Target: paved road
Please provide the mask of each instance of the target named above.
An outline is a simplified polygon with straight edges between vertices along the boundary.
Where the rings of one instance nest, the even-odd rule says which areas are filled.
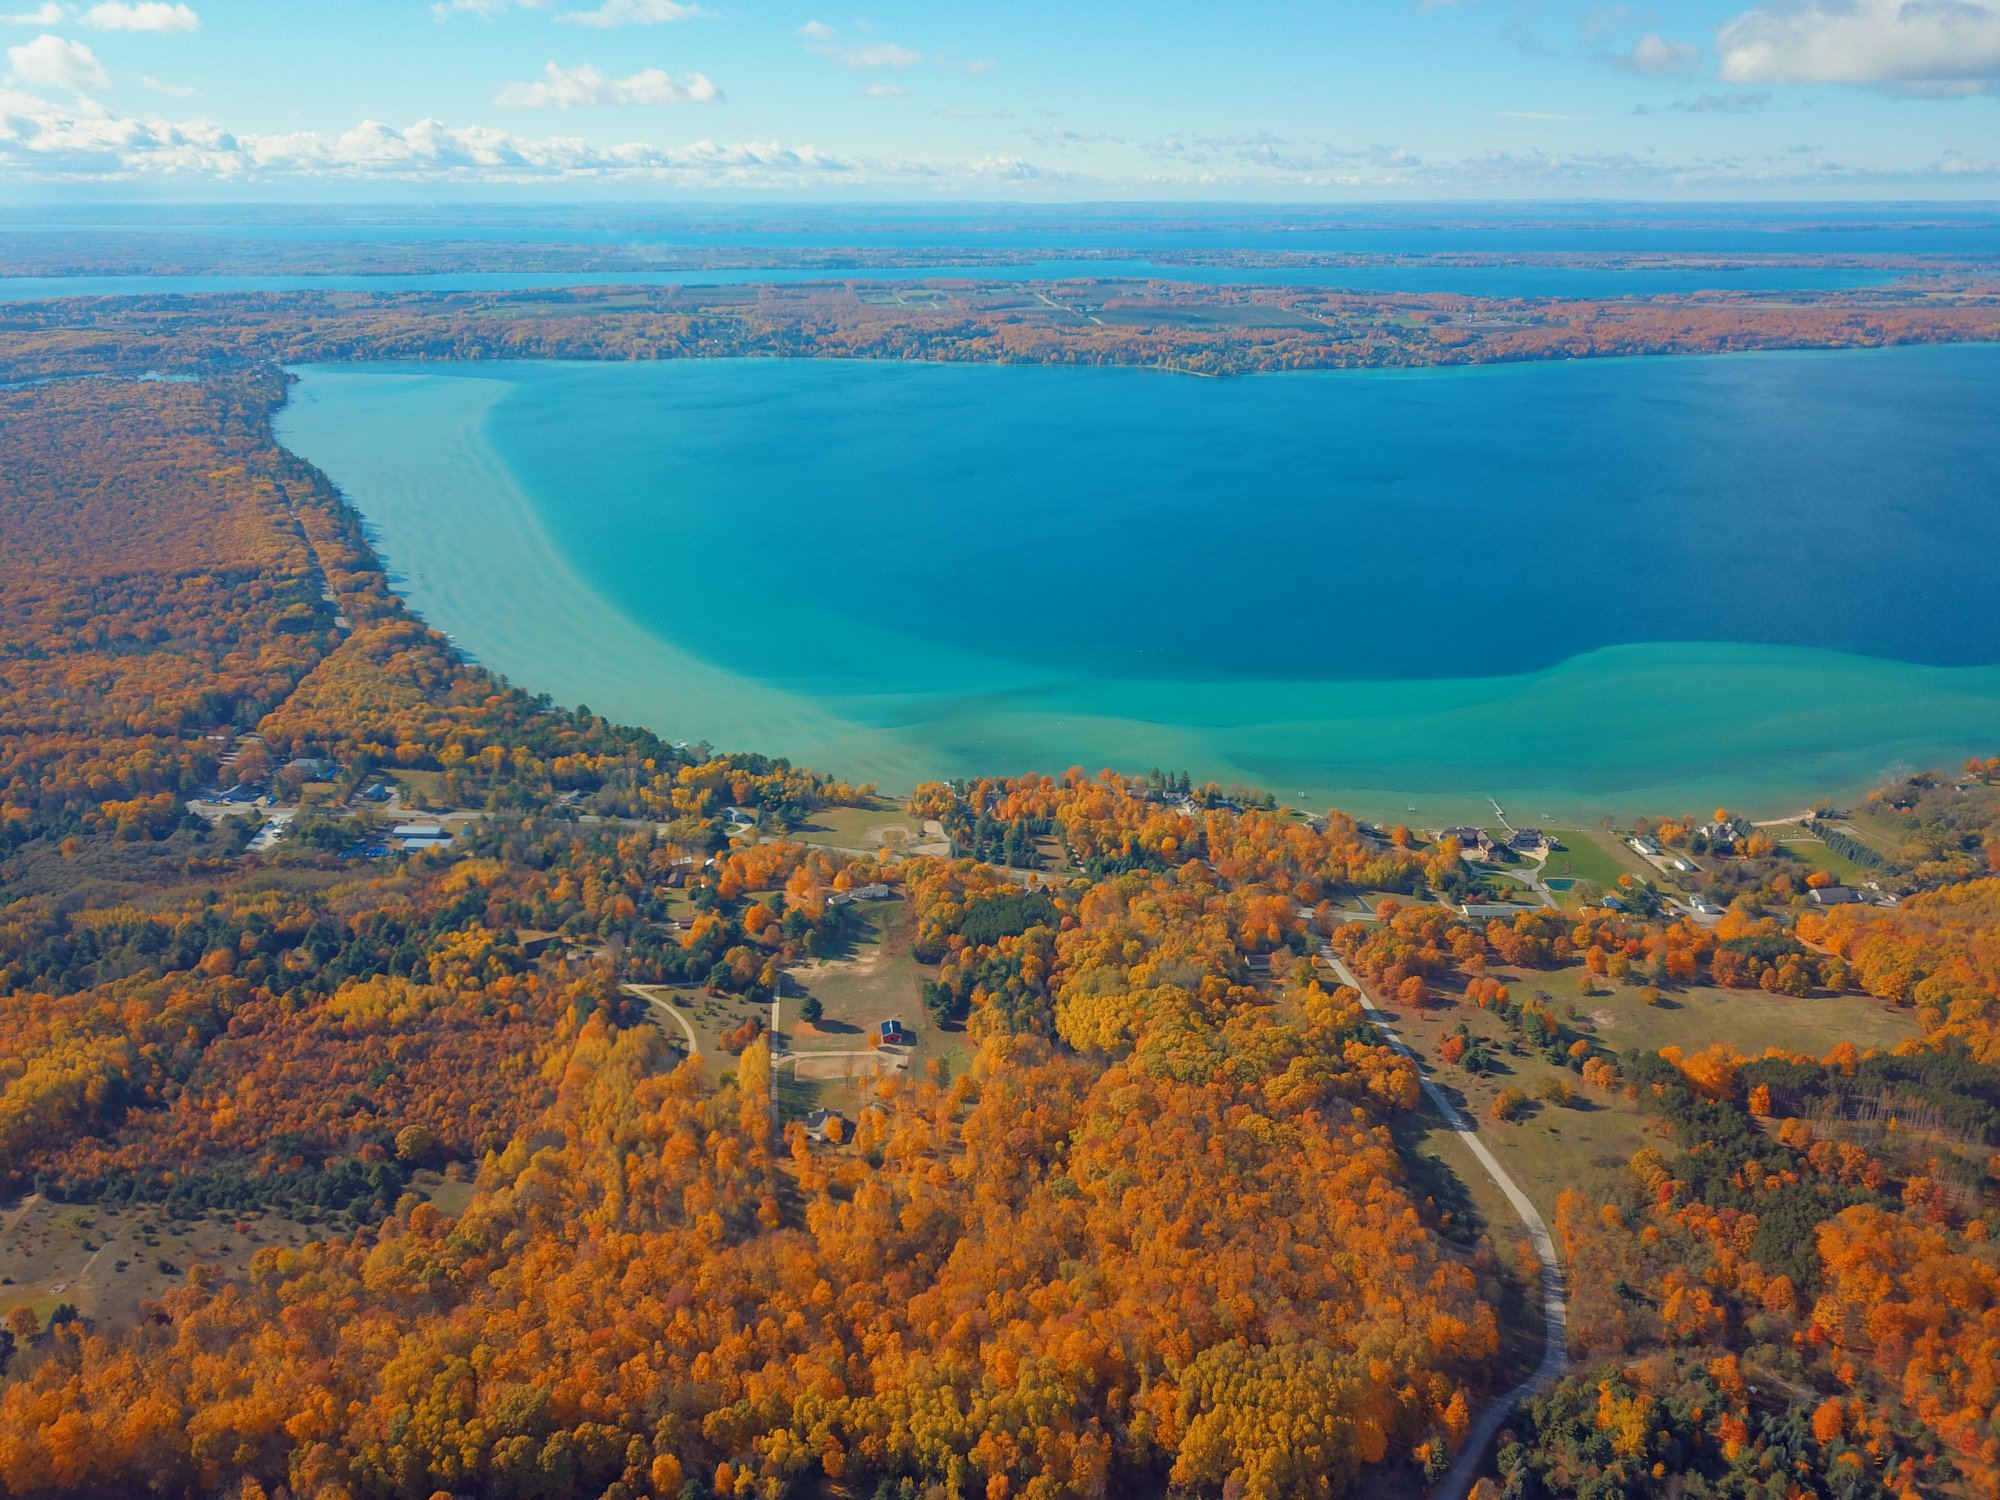
[[[1561,1377],[1567,1363],[1566,1338],[1567,1310],[1564,1284],[1552,1236],[1537,1209],[1479,1137],[1475,1128],[1424,1071],[1421,1062],[1345,964],[1328,949],[1321,954],[1339,980],[1360,994],[1362,1005],[1390,1045],[1416,1065],[1425,1095],[1452,1130],[1458,1133],[1492,1180],[1499,1187],[1526,1228],[1540,1263],[1545,1327],[1545,1350],[1539,1366],[1528,1378],[1490,1404],[1473,1424],[1456,1462],[1433,1493],[1433,1500],[1463,1500],[1475,1483],[1488,1450],[1517,1406]]]
[[[672,1019],[679,1027],[685,1036],[690,1057],[698,1055],[700,1050],[694,1031],[684,1014],[673,1005],[641,986],[628,984],[622,987],[626,993],[632,994],[646,1002],[657,1011]]]

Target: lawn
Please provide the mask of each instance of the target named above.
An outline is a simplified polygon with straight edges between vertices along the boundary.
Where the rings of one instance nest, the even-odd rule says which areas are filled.
[[[1627,874],[1653,875],[1658,873],[1634,855],[1613,853],[1607,846],[1615,842],[1615,836],[1570,829],[1550,829],[1549,833],[1562,847],[1550,853],[1543,867],[1543,876],[1592,882],[1608,892],[1615,887],[1620,876]]]
[[[898,1057],[905,1059],[903,1073],[922,1073],[935,1060],[954,1076],[967,1066],[968,1055],[961,1029],[940,1029],[922,1003],[922,984],[930,974],[910,953],[915,917],[901,898],[877,903],[859,903],[846,909],[857,930],[845,952],[791,968],[785,975],[782,1018],[784,1062],[779,1069],[781,1110],[787,1119],[817,1106],[836,1108],[850,1118]],[[878,1051],[868,1044],[882,1020],[897,1019],[915,1041],[909,1049]],[[824,1013],[816,1026],[799,1019],[799,1006],[808,995],[820,1002]]]
[[[1824,869],[1836,876],[1844,885],[1865,885],[1869,880],[1879,878],[1879,872],[1866,871],[1850,859],[1810,835],[1787,835],[1784,829],[1767,830],[1779,836],[1779,848],[1797,859],[1810,870]]]
[[[1862,807],[1854,809],[1847,817],[1828,819],[1830,826],[1850,834],[1862,842],[1893,858],[1900,852],[1905,840],[1904,829],[1897,822]]]
[[[925,834],[921,821],[910,817],[903,812],[900,804],[878,798],[868,806],[828,808],[815,811],[808,823],[793,831],[789,836],[800,842],[870,852],[892,847],[909,848],[924,842]]]
[[[724,1049],[721,1038],[757,1018],[769,1026],[772,1009],[768,1001],[759,1001],[735,994],[710,995],[703,985],[648,985],[642,989],[670,1005],[686,1018],[696,1035],[697,1050],[712,1081],[734,1071],[737,1055]],[[669,1017],[657,1016],[663,1034],[677,1049],[685,1047],[685,1037]]]
[[[446,806],[442,799],[443,773],[418,770],[398,770],[392,773],[385,773],[386,778],[402,785],[405,790],[405,802],[412,806],[429,809],[442,809]]]

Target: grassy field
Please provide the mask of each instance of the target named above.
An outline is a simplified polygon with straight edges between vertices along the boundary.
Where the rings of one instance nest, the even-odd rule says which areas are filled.
[[[396,770],[390,779],[401,784],[406,790],[406,801],[415,806],[426,808],[441,808],[445,805],[442,799],[443,773],[418,770]]]
[[[1890,820],[1861,807],[1854,809],[1847,817],[1828,820],[1831,826],[1849,833],[1860,841],[1891,857],[1895,856],[1902,847],[1904,840],[1902,829]]]
[[[909,848],[926,841],[921,822],[906,815],[899,803],[878,799],[869,806],[829,808],[816,811],[809,822],[790,835],[800,842],[870,852],[885,848]]]
[[[1803,834],[1787,836],[1784,829],[1767,830],[1779,836],[1779,847],[1810,870],[1827,870],[1847,885],[1864,885],[1868,880],[1877,878],[1876,874],[1865,870],[1850,859],[1838,853],[1816,838]]]
[[[25,1304],[44,1322],[59,1305],[70,1304],[86,1318],[109,1329],[136,1323],[142,1304],[186,1283],[189,1267],[200,1263],[226,1276],[242,1273],[257,1250],[274,1246],[296,1246],[342,1231],[345,1222],[316,1226],[278,1213],[222,1211],[176,1219],[157,1206],[142,1205],[118,1209],[66,1204],[30,1196],[0,1206],[0,1313]],[[410,1189],[455,1217],[470,1197],[472,1185],[425,1171],[415,1176]]]
[[[1604,1188],[1619,1180],[1635,1151],[1662,1138],[1632,1100],[1584,1090],[1575,1074],[1516,1044],[1517,1039],[1498,1015],[1469,1005],[1449,1003],[1415,1011],[1387,1006],[1404,1037],[1424,1056],[1428,1073],[1470,1118],[1545,1216],[1552,1214],[1555,1197],[1564,1187]],[[1823,1054],[1842,1041],[1883,1049],[1918,1033],[1913,1017],[1870,1000],[1851,996],[1806,999],[1697,987],[1669,994],[1657,1008],[1642,1003],[1637,986],[1614,986],[1599,980],[1599,993],[1586,999],[1579,994],[1576,970],[1552,972],[1494,969],[1518,999],[1545,994],[1556,1015],[1606,1053],[1621,1057],[1677,1045],[1690,1052],[1725,1039],[1752,1056],[1769,1047]],[[1477,1076],[1442,1061],[1441,1043],[1461,1023],[1487,1044],[1497,1063],[1493,1072]],[[1491,1118],[1492,1103],[1504,1089],[1524,1090],[1533,1100],[1520,1120],[1502,1125]],[[1485,1222],[1504,1209],[1468,1172],[1460,1171],[1470,1207]],[[1578,1099],[1566,1107],[1533,1098],[1545,1085],[1570,1082]]]
[[[737,1056],[722,1047],[722,1036],[737,1030],[752,1019],[760,1019],[768,1026],[772,1015],[769,1001],[759,1001],[736,995],[709,995],[703,985],[650,985],[643,988],[678,1011],[695,1031],[697,1050],[711,1080],[717,1080],[734,1069]],[[669,1042],[684,1048],[685,1037],[669,1017],[656,1017]]]
[[[1606,1184],[1625,1169],[1633,1153],[1655,1138],[1637,1108],[1621,1098],[1587,1097],[1572,1072],[1545,1062],[1537,1053],[1510,1054],[1511,1034],[1498,1015],[1473,1006],[1449,1005],[1419,1011],[1391,1010],[1399,1030],[1424,1057],[1427,1071],[1458,1107],[1477,1123],[1480,1133],[1546,1218],[1553,1215],[1555,1197],[1564,1187]],[[1558,1107],[1536,1100],[1518,1122],[1502,1125],[1491,1120],[1490,1108],[1502,1090],[1521,1089],[1532,1095],[1545,1083],[1566,1080],[1577,1087],[1577,1105]],[[1439,1045],[1462,1021],[1474,1037],[1485,1040],[1496,1061],[1494,1072],[1479,1076],[1442,1062]],[[1476,1207],[1499,1241],[1518,1224],[1496,1192],[1477,1188],[1470,1173],[1461,1172]]]
[[[836,1108],[851,1120],[876,1083],[902,1059],[902,1072],[921,1073],[936,1061],[954,1076],[967,1066],[968,1056],[961,1030],[938,1028],[922,1002],[922,985],[929,972],[909,952],[915,917],[902,899],[860,904],[846,909],[859,929],[846,952],[792,968],[786,975],[782,1011],[785,1040],[779,1072],[781,1114],[789,1119],[816,1107]],[[896,1018],[915,1039],[912,1048],[876,1052],[868,1043],[882,1021]],[[799,1006],[808,995],[820,1001],[824,1013],[816,1027],[799,1020]]]
[[[1762,992],[1692,987],[1669,992],[1658,1007],[1644,1005],[1635,989],[1619,988],[1595,998],[1574,1002],[1600,1020],[1597,1038],[1614,1051],[1654,1050],[1674,1044],[1692,1051],[1723,1040],[1752,1055],[1771,1047],[1822,1055],[1845,1040],[1861,1048],[1888,1048],[1921,1034],[1913,1013],[1859,995],[1795,998]],[[1574,994],[1573,987],[1549,987],[1566,1003]],[[1533,988],[1515,988],[1515,994],[1533,993]]]
[[[1570,829],[1550,829],[1548,833],[1563,846],[1549,855],[1542,871],[1544,877],[1565,878],[1592,882],[1609,892],[1623,874],[1654,874],[1651,868],[1617,843],[1613,835]]]

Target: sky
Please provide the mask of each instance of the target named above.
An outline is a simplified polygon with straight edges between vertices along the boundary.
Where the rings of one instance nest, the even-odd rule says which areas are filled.
[[[1680,0],[1656,6],[1574,0],[868,0],[864,7],[763,0],[0,0],[0,202],[131,196],[201,198],[530,193],[544,199],[695,193],[853,200],[1342,202],[1408,199],[1993,199],[2000,196],[2000,0]]]

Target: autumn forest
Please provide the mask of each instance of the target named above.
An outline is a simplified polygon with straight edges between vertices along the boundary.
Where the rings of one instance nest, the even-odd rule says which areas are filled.
[[[1013,308],[990,286],[917,313],[838,287],[788,292],[248,297],[24,304],[0,327],[0,951],[0,1496],[435,1497],[1423,1496],[1465,1456],[1485,1498],[1977,1496],[2000,1490],[2000,758],[1899,777],[1858,803],[1776,830],[1711,809],[1654,808],[1617,837],[1566,833],[1583,889],[1495,906],[1485,871],[1514,857],[1442,831],[1295,813],[1264,792],[1133,767],[928,783],[895,797],[741,747],[686,744],[527,692],[468,662],[399,600],[347,502],[272,436],[293,360],[453,355],[654,358],[723,351],[1170,363],[1209,370],[1995,337],[1990,286],[1908,297],[1540,306],[1230,290],[1224,319],[1170,320],[1177,290],[1096,287],[1083,316]],[[1568,1333],[1544,1382],[1542,1272],[1532,1237],[1424,1092],[1426,1077],[1521,1181],[1550,1229]],[[800,1038],[853,1065],[808,1082]],[[1698,904],[1660,878],[1677,859],[1703,872]]]

